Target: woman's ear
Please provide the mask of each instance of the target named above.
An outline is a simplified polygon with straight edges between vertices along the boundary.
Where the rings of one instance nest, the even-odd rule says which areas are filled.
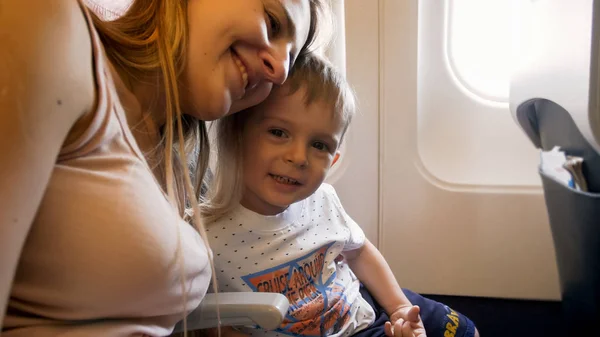
[[[335,164],[340,157],[340,153],[338,150],[335,155],[331,165],[332,167]]]

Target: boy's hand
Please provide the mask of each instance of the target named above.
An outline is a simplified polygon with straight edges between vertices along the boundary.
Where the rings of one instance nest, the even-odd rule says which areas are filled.
[[[394,311],[390,316],[390,321],[385,323],[384,330],[387,337],[426,337],[426,333],[421,319],[419,314],[421,309],[417,306],[409,305],[407,306],[402,306]]]

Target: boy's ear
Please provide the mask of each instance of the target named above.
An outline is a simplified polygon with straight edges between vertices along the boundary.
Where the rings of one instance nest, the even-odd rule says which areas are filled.
[[[340,153],[338,150],[335,155],[331,165],[332,167],[335,164],[340,157]]]

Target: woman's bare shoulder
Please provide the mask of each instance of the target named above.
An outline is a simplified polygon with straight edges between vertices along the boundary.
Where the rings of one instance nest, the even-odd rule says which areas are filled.
[[[35,100],[41,103],[60,102],[64,116],[64,122],[73,122],[91,108],[94,104],[95,94],[91,39],[90,31],[80,4],[75,0],[1,0],[0,5],[0,58],[0,76],[3,83],[8,85],[8,90],[20,88],[12,94],[23,95],[23,99]],[[31,109],[30,112],[35,113],[38,109]]]
[[[0,152],[2,156],[0,163],[0,202],[3,206],[0,215],[0,329],[20,253],[54,167],[56,159],[65,138],[76,121],[94,106],[95,93],[90,32],[81,8],[75,0],[0,0]]]

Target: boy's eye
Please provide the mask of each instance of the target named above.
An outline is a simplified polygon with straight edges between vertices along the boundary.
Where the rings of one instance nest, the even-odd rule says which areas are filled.
[[[284,131],[279,129],[270,129],[269,132],[270,133],[275,136],[278,137],[284,137],[285,135]]]
[[[328,146],[325,144],[321,142],[315,142],[314,144],[313,142],[313,147],[321,151],[328,151]]]
[[[269,30],[269,35],[270,37],[274,37],[278,35],[280,33],[281,29],[281,24],[277,18],[270,12],[268,11],[266,12]]]

